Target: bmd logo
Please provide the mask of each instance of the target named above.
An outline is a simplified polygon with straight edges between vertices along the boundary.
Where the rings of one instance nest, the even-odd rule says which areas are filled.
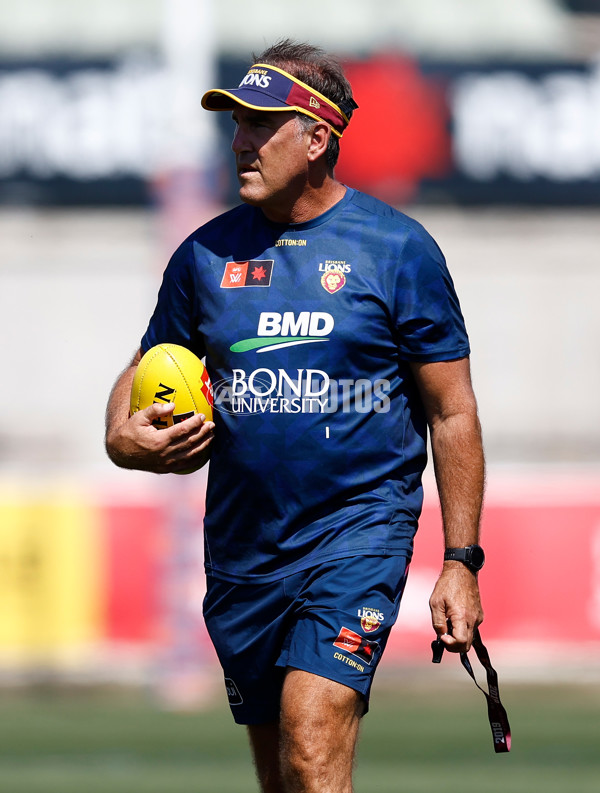
[[[232,352],[245,352],[253,350],[264,352],[278,348],[329,341],[326,337],[332,332],[335,323],[332,315],[326,312],[311,312],[305,311],[297,315],[293,312],[261,312],[258,324],[256,337],[238,341],[230,347]]]
[[[320,337],[328,335],[334,327],[334,320],[330,314],[323,312],[300,312],[297,317],[291,312],[286,312],[282,315],[276,312],[262,312],[259,319],[257,334],[261,336],[305,336]]]

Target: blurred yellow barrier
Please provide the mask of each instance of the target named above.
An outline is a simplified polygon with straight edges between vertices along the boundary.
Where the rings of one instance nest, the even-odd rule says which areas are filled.
[[[96,641],[101,636],[103,615],[103,553],[97,509],[76,496],[64,495],[28,500],[18,495],[1,494],[0,499],[0,652],[39,656],[70,647]]]

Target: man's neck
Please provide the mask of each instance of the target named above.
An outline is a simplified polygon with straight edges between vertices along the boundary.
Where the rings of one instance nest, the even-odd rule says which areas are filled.
[[[266,217],[273,222],[289,224],[295,224],[307,222],[321,215],[341,201],[346,192],[346,187],[331,177],[327,178],[321,185],[314,187],[309,184],[289,207],[279,206],[260,207]]]

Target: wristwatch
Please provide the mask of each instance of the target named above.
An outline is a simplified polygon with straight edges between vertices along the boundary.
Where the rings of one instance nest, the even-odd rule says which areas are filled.
[[[461,548],[449,548],[445,550],[444,557],[444,561],[453,560],[460,561],[466,565],[472,572],[478,572],[484,565],[485,559],[485,555],[481,546],[474,544],[469,546]]]

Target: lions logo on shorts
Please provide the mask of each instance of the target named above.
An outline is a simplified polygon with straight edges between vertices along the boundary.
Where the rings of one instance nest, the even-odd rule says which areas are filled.
[[[384,616],[382,612],[376,609],[366,608],[364,607],[358,610],[358,615],[361,620],[361,626],[364,632],[368,633],[377,630],[384,621]]]

